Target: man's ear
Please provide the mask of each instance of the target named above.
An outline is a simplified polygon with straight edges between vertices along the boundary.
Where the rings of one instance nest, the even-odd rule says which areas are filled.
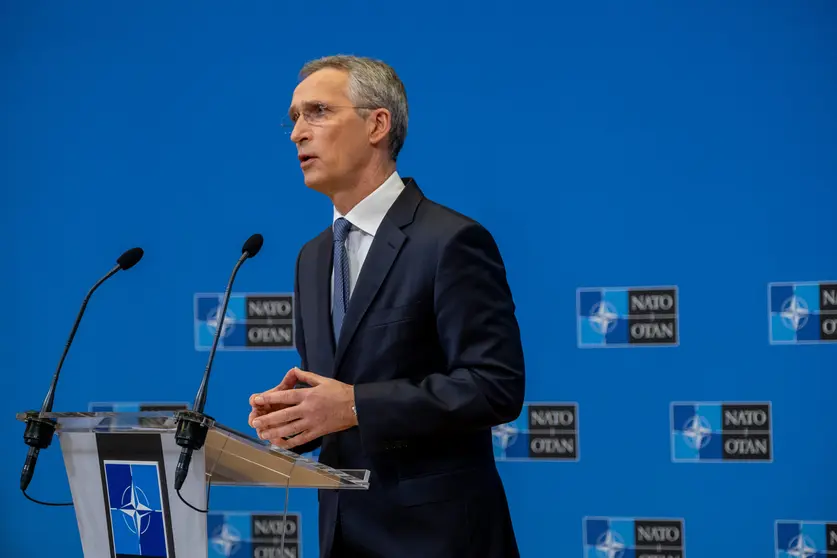
[[[370,143],[377,144],[382,141],[386,141],[391,129],[391,113],[386,109],[380,108],[373,111],[367,120],[368,126],[368,135]]]

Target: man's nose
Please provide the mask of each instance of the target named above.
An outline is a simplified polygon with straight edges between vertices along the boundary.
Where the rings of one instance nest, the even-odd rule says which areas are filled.
[[[291,141],[298,144],[305,140],[310,140],[310,128],[308,124],[304,118],[299,118],[294,124],[293,128],[291,132],[290,137]]]

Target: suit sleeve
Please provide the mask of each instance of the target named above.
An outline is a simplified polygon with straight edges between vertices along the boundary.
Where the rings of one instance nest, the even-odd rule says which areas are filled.
[[[301,250],[296,260],[294,276],[294,296],[293,305],[294,327],[294,343],[300,359],[300,368],[303,370],[308,370],[308,362],[305,343],[300,302],[300,293],[299,268],[303,250]]]
[[[371,449],[380,448],[391,442],[411,438],[487,428],[514,420],[520,414],[524,400],[525,382],[523,349],[512,296],[499,250],[493,238],[485,228],[476,223],[464,227],[446,243],[438,259],[434,290],[436,324],[440,343],[447,361],[447,370],[443,373],[433,373],[419,380],[399,379],[358,385],[354,387],[359,429],[364,445]]]
[[[302,317],[299,274],[300,261],[302,258],[303,249],[297,258],[295,269],[294,284],[293,317],[294,315],[294,340],[296,349],[300,359],[300,363],[299,367],[303,370],[309,370]],[[293,448],[294,452],[300,454],[308,453],[314,450],[321,445],[322,438],[317,438],[305,444]]]

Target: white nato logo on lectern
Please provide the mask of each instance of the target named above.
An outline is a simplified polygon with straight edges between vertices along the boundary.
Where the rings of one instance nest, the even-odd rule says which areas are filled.
[[[133,534],[141,535],[147,531],[150,525],[150,515],[154,510],[150,507],[148,498],[141,489],[133,483],[122,493],[120,511],[127,527]]]

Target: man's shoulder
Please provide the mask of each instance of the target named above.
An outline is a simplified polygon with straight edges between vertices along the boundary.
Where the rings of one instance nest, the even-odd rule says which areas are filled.
[[[424,197],[417,210],[414,223],[416,225],[415,229],[410,231],[410,236],[416,234],[432,239],[433,243],[441,249],[452,240],[464,237],[481,239],[486,241],[493,242],[493,238],[487,227],[476,218],[431,199]]]
[[[429,198],[424,197],[416,213],[416,221],[423,225],[429,225],[427,228],[441,234],[452,235],[464,228],[484,226],[477,219],[460,211]]]

